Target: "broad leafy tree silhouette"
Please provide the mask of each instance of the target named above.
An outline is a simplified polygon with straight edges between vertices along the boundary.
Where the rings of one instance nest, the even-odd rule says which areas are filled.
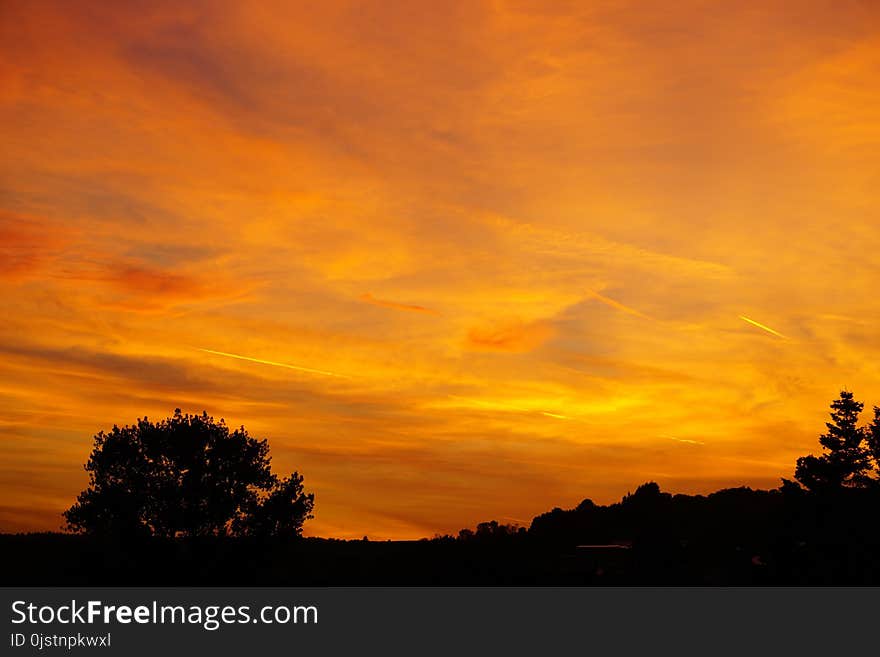
[[[216,421],[205,413],[198,415],[182,414],[178,408],[172,417],[156,422],[142,418],[134,426],[117,427],[94,436],[94,446],[85,468],[89,475],[89,485],[64,514],[69,529],[75,532],[104,535],[176,537],[272,535],[299,536],[304,521],[311,518],[315,495],[303,492],[302,477],[296,472],[281,479],[271,471],[268,442],[250,437],[243,426],[231,432],[224,420]]]
[[[870,435],[870,431],[858,426],[859,417],[865,405],[855,400],[852,392],[843,390],[840,397],[831,404],[831,422],[826,423],[827,433],[821,435],[819,441],[826,452],[820,456],[809,455],[799,458],[796,465],[795,478],[808,489],[815,492],[828,492],[845,487],[864,487],[870,480],[869,473],[871,469],[870,454],[865,444]]]

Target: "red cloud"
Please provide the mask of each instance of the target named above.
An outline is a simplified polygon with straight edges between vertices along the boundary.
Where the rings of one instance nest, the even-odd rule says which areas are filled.
[[[554,334],[554,328],[546,322],[542,321],[526,323],[518,320],[506,320],[489,325],[473,328],[468,332],[467,343],[469,347],[479,350],[513,352],[526,352],[536,348],[542,344]]]
[[[405,304],[377,298],[373,297],[369,292],[361,296],[361,300],[374,305],[387,308],[404,311],[432,314],[439,314],[437,311],[418,305]]]
[[[22,278],[34,273],[55,257],[66,241],[59,233],[58,226],[51,225],[46,219],[18,214],[0,209],[0,278]]]

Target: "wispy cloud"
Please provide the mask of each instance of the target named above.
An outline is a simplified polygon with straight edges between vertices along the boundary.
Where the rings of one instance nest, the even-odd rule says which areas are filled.
[[[59,258],[70,241],[70,230],[64,226],[37,216],[29,216],[0,209],[0,278],[11,278],[20,279],[39,275],[51,263]]]
[[[529,322],[513,319],[502,319],[471,328],[467,335],[467,346],[472,349],[493,351],[514,352],[527,352],[536,348],[553,336],[554,332],[552,325],[544,321]]]
[[[365,293],[360,298],[367,303],[381,307],[397,310],[438,315],[437,311],[418,305],[401,303],[375,297],[369,293]]]

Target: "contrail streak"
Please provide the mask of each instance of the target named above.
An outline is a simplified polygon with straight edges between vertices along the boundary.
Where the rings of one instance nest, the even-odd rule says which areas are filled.
[[[740,315],[738,318],[758,328],[763,330],[784,340],[788,339],[787,337],[776,331],[768,327],[745,316]]]
[[[705,442],[695,440],[678,438],[678,437],[667,435],[663,435],[659,437],[678,442],[690,444],[701,445],[705,445]]]
[[[555,413],[525,408],[502,402],[487,402],[482,400],[454,395],[448,395],[449,398],[465,401],[483,407],[493,410],[503,409],[504,410],[511,410],[524,413],[539,413],[542,415],[556,419],[567,420],[572,419],[567,416]]]
[[[352,377],[336,373],[320,370],[260,359],[224,352],[201,348],[197,348],[197,350],[207,353],[267,365],[285,368],[308,373],[326,376],[349,379]]]
[[[629,307],[617,301],[592,290],[588,290],[589,295],[604,304],[628,314],[645,319],[651,319],[650,317],[639,311]]]

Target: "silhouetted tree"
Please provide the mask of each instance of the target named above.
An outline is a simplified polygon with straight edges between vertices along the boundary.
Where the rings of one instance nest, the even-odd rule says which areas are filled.
[[[873,459],[879,475],[880,473],[880,407],[874,405],[873,410],[874,415],[871,423],[866,428],[866,439],[869,451]]]
[[[244,427],[231,431],[222,419],[218,422],[204,413],[200,415],[183,414],[177,409],[172,417],[155,423],[145,417],[132,426],[114,427],[109,433],[101,432],[94,436],[94,446],[85,468],[89,475],[89,487],[79,495],[75,504],[63,514],[70,530],[78,532],[120,535],[149,535],[166,537],[238,534],[276,534],[299,535],[303,521],[310,518],[314,497],[302,491],[302,477],[295,473],[282,480],[271,472],[268,442],[249,437]]]
[[[855,400],[852,392],[842,391],[839,398],[831,404],[831,422],[826,423],[827,433],[820,436],[819,441],[826,452],[820,456],[809,455],[798,459],[795,474],[795,478],[810,491],[826,491],[838,489],[842,487],[863,487],[869,480],[870,454],[863,444],[867,435],[866,431],[858,426],[859,416],[864,407],[862,403]]]
[[[527,533],[525,528],[517,525],[499,523],[496,519],[490,521],[478,523],[475,531],[468,528],[460,530],[458,534],[458,540],[463,542],[472,541],[476,541],[487,542],[507,539],[517,536],[523,536]]]
[[[256,536],[288,536],[300,534],[303,521],[312,518],[311,512],[315,495],[303,493],[303,477],[296,472],[290,476],[283,479],[278,479],[265,498],[258,502],[249,514],[237,518],[233,521],[234,529],[240,534]]]
[[[639,486],[634,493],[627,493],[621,501],[621,505],[653,510],[662,504],[668,502],[672,496],[668,493],[663,493],[657,483],[653,482],[647,482]]]
[[[495,539],[513,536],[525,529],[516,525],[498,523],[496,520],[486,522],[482,522],[477,525],[475,536],[479,539]]]

